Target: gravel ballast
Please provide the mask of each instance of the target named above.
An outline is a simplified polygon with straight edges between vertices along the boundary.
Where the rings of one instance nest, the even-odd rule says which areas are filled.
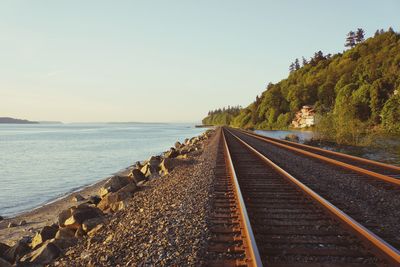
[[[374,183],[369,183],[367,179],[363,179],[360,175],[322,162],[318,160],[309,158],[281,148],[235,131],[235,133],[292,175],[297,178],[319,194],[387,241],[399,249],[400,245],[400,208],[400,197],[399,190],[388,190]]]
[[[53,262],[51,266],[193,266],[204,265],[203,261],[208,235],[207,219],[209,207],[209,196],[213,181],[219,130],[206,143],[203,153],[193,152],[185,165],[177,167],[168,175],[148,181],[129,201],[126,209],[113,214],[109,218],[109,223],[92,238],[87,237],[79,241],[78,245],[67,250],[62,257]]]

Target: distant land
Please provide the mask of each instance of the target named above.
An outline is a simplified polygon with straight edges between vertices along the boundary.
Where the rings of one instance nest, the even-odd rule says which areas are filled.
[[[31,121],[23,119],[17,119],[9,117],[0,117],[0,123],[9,124],[60,124],[63,122],[55,121]]]
[[[6,123],[23,124],[37,124],[40,122],[26,120],[22,119],[18,119],[7,117],[0,117],[0,123]]]

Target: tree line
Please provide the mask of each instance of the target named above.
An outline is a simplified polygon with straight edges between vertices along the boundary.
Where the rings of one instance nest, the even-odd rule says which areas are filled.
[[[244,128],[269,129],[283,129],[289,127],[296,112],[304,105],[312,105],[316,109],[320,124],[325,126],[319,129],[324,132],[327,137],[343,143],[358,143],[358,136],[372,131],[381,131],[389,133],[400,133],[400,35],[391,28],[387,30],[378,30],[373,37],[365,39],[365,32],[361,28],[354,31],[354,36],[350,31],[346,36],[345,46],[350,48],[334,55],[326,55],[319,51],[315,53],[309,60],[294,60],[294,69],[287,78],[275,84],[269,83],[264,92],[256,97],[255,101],[245,108],[240,109],[239,114],[232,117],[226,112],[219,113],[215,122],[212,115],[205,118],[210,124],[223,124],[227,123],[233,126]]]

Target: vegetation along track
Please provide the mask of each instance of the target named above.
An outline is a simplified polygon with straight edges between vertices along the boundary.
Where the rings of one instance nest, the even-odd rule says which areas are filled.
[[[246,143],[225,130],[225,152],[220,147],[216,173],[216,186],[214,202],[213,236],[209,250],[214,252],[214,264],[219,259],[218,265],[239,265],[258,266],[262,264],[257,261],[257,254],[265,266],[389,266],[398,264],[400,260],[399,252],[368,230],[343,213],[303,184],[287,173]],[[250,222],[244,225],[240,220],[244,220]]]
[[[228,129],[253,146],[258,151],[269,158],[275,163],[287,171],[336,206],[348,214],[399,250],[400,248],[400,226],[398,222],[400,221],[400,187],[394,184],[374,179],[364,174],[340,167],[287,149],[268,142],[261,138],[256,137],[234,129]]]

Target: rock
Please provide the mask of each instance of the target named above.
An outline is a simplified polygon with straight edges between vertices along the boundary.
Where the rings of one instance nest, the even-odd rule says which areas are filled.
[[[130,194],[131,197],[133,194],[137,189],[137,188],[136,184],[132,182],[133,183],[130,183],[122,188],[115,193],[126,193]]]
[[[41,265],[48,264],[58,257],[59,256],[61,252],[59,248],[52,242],[49,240],[37,249],[29,253],[22,257],[20,261],[24,263],[30,263],[39,264]]]
[[[187,145],[189,144],[190,140],[191,139],[187,138],[184,140],[184,144]]]
[[[62,211],[58,216],[58,223],[60,227],[65,227],[65,222],[68,218],[72,216],[71,209],[69,209]]]
[[[188,157],[188,155],[186,154],[182,155],[180,155],[176,158],[179,159],[187,159]]]
[[[42,228],[40,232],[36,233],[36,235],[34,236],[32,241],[31,244],[32,249],[34,249],[44,242],[50,239],[53,239],[55,236],[58,230],[58,227],[54,225],[52,226],[46,226]]]
[[[0,256],[0,267],[12,267],[12,266],[9,262],[4,259],[3,260]]]
[[[103,186],[100,190],[100,195],[102,198],[109,193],[118,191],[120,189],[126,185],[130,182],[130,179],[128,177],[124,176],[114,176],[108,179],[108,180]]]
[[[131,186],[127,185],[127,186],[117,192],[108,194],[103,198],[97,206],[100,209],[104,211],[108,211],[109,208],[110,210],[111,205],[115,203],[123,200],[132,196],[133,192],[133,186]],[[130,184],[134,185],[133,183]]]
[[[140,161],[138,161],[132,166],[136,169],[141,169],[143,166]]]
[[[174,146],[175,146],[176,149],[180,149],[182,146],[182,144],[178,141],[177,141]]]
[[[13,263],[17,261],[27,253],[30,251],[30,246],[29,248],[27,241],[24,239],[20,239],[16,244],[5,251],[2,257],[4,259],[11,263]]]
[[[0,216],[0,221],[4,220],[4,217]]]
[[[88,203],[90,203],[96,205],[97,205],[101,200],[100,196],[96,195],[92,195],[94,196],[90,196],[88,199]]]
[[[141,170],[141,171],[145,176],[146,178],[155,177],[153,176],[158,175],[159,170],[159,166],[158,165],[156,166],[152,166],[149,164],[145,165]]]
[[[100,224],[104,224],[105,223],[105,219],[102,217],[98,217],[96,218],[92,218],[84,221],[82,225],[82,228],[86,233],[91,231],[93,229],[98,225]]]
[[[65,228],[60,228],[57,232],[54,239],[53,239],[50,241],[59,247],[59,248],[64,249],[65,249],[74,245],[77,243],[77,239],[75,236],[76,231],[75,229]]]
[[[72,238],[60,239],[51,239],[50,242],[54,244],[59,248],[62,249],[66,249],[75,245],[77,245],[76,244],[78,240],[75,236],[70,237]]]
[[[16,227],[18,225],[16,223],[12,222],[10,222],[7,227],[10,228]]]
[[[164,154],[164,157],[167,158],[174,158],[178,156],[179,154],[179,152],[174,148],[172,148]]]
[[[66,228],[60,228],[57,232],[55,236],[55,239],[67,239],[74,238],[75,232],[75,230],[74,229]]]
[[[119,201],[110,205],[110,210],[114,212],[120,211],[126,209],[127,205],[127,201],[125,200],[121,201]]]
[[[145,165],[141,168],[141,172],[143,173],[146,178],[150,176],[151,175],[150,166],[151,165],[147,164]]]
[[[184,148],[179,151],[180,155],[183,155],[189,153],[188,147],[187,149],[186,147]]]
[[[81,226],[76,230],[74,237],[75,236],[76,238],[80,238],[82,237],[86,234],[84,230],[83,230]]]
[[[142,181],[146,180],[146,178],[144,174],[138,169],[133,169],[130,174],[129,177],[133,179],[133,180],[136,184]]]
[[[159,156],[152,156],[142,168],[141,171],[145,176],[146,178],[153,177],[157,175],[158,175],[159,169],[159,165],[161,161],[161,157]]]
[[[284,139],[290,141],[295,142],[299,142],[299,137],[297,135],[293,134],[289,134],[287,135],[286,135]]]
[[[172,171],[175,167],[182,164],[182,162],[178,159],[169,158],[165,158],[160,165],[160,174],[166,175],[167,174]]]
[[[149,158],[148,163],[150,166],[151,167],[157,168],[161,161],[161,157],[159,156],[153,156]]]
[[[82,195],[78,194],[77,194],[73,196],[72,200],[76,202],[79,202],[85,200],[85,199]]]
[[[104,227],[104,224],[98,224],[98,225],[93,228],[93,229],[88,232],[87,231],[87,235],[90,237],[93,237],[98,231]]]
[[[64,222],[65,227],[74,229],[78,229],[85,220],[102,216],[103,214],[99,208],[87,206],[79,207],[79,206],[76,208],[72,208],[71,211],[71,217],[70,217]]]
[[[9,248],[11,247],[6,244],[0,242],[0,258],[3,257],[4,253],[9,249],[11,249]]]
[[[18,224],[19,226],[23,226],[27,224],[26,220],[21,220]]]

